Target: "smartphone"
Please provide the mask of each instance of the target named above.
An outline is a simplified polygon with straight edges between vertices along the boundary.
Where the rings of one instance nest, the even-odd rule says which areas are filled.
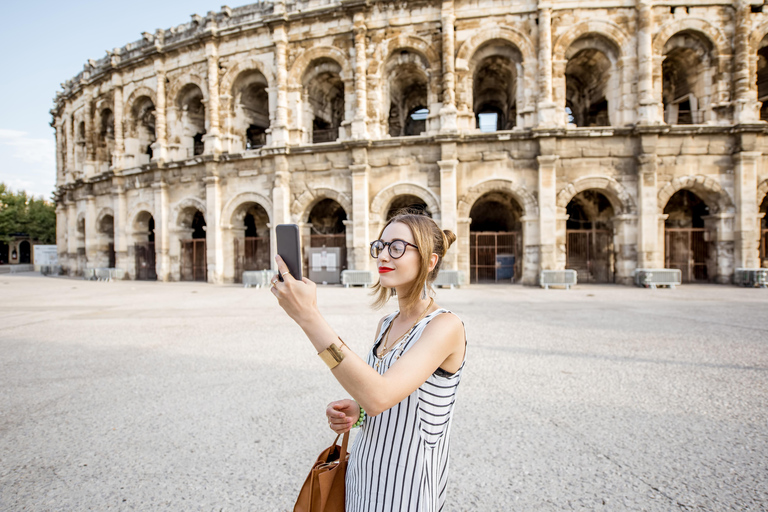
[[[302,281],[302,270],[301,245],[298,225],[294,224],[281,224],[276,226],[277,253],[283,260],[286,264],[292,276],[296,279]],[[279,274],[280,281],[283,281],[283,277]]]

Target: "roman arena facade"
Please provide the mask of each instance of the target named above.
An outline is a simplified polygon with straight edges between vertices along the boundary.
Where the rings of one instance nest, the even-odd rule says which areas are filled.
[[[491,0],[275,0],[193,16],[187,24],[153,32],[86,64],[79,75],[63,83],[51,114],[57,142],[57,242],[60,261],[73,276],[95,267],[120,267],[130,279],[237,281],[243,271],[271,268],[276,224],[298,223],[304,247],[340,247],[342,269],[374,270],[368,247],[391,212],[405,206],[420,208],[459,236],[443,267],[461,271],[465,282],[504,280],[536,284],[540,270],[576,268],[580,282],[631,283],[634,268],[680,267],[684,281],[730,282],[736,268],[768,266],[765,213],[768,206],[768,12],[758,0],[620,0],[527,1]]]

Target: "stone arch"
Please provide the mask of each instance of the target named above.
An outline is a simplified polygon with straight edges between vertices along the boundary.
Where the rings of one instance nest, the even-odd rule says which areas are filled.
[[[106,216],[110,216],[114,219],[114,213],[113,209],[109,207],[106,207],[101,209],[97,215],[96,220],[96,225],[97,230]]]
[[[77,213],[76,228],[79,232],[79,227],[81,223],[85,226],[86,219],[86,215],[85,211],[80,211]],[[83,234],[85,231],[84,229]]]
[[[534,217],[538,216],[538,207],[536,199],[533,194],[522,185],[508,179],[491,179],[475,185],[469,188],[466,194],[461,197],[458,202],[457,214],[458,218],[468,218],[472,207],[478,199],[490,192],[497,191],[510,193],[514,199],[518,202],[526,216]]]
[[[288,82],[289,86],[299,86],[305,73],[312,62],[318,59],[330,59],[336,62],[341,68],[341,74],[340,76],[342,80],[351,80],[353,76],[352,70],[349,61],[347,57],[340,49],[326,46],[317,46],[309,49],[301,53],[294,62],[288,74]]]
[[[206,105],[209,98],[209,93],[207,85],[207,81],[196,74],[189,74],[171,81],[167,96],[170,99],[169,106],[176,106],[180,92],[188,85],[196,85],[200,90],[203,96],[204,104]],[[208,108],[206,106],[206,117],[207,115]]]
[[[552,57],[553,61],[560,61],[565,60],[568,48],[577,40],[582,37],[590,35],[594,35],[609,41],[618,48],[618,53],[617,57],[621,58],[632,54],[633,50],[631,46],[632,42],[628,35],[617,25],[608,21],[596,20],[585,21],[573,26],[557,38],[553,46]]]
[[[658,212],[662,214],[667,203],[675,192],[685,189],[690,190],[700,196],[709,208],[711,213],[722,213],[736,211],[732,200],[728,194],[717,181],[709,177],[698,175],[695,176],[687,176],[676,178],[672,180],[659,190],[658,195]]]
[[[235,216],[244,204],[251,203],[255,203],[261,206],[267,213],[271,223],[273,206],[272,201],[267,197],[257,192],[244,192],[237,195],[228,201],[222,210],[220,224],[222,228],[232,227],[235,223]]]
[[[152,101],[153,105],[157,106],[157,101],[156,92],[152,89],[145,86],[141,86],[133,90],[124,103],[124,111],[129,117],[135,101],[141,97],[146,96]]]
[[[397,50],[411,50],[426,60],[427,68],[431,74],[437,76],[441,68],[441,59],[439,54],[429,42],[422,38],[412,35],[401,34],[376,46],[373,58],[368,70],[368,75],[378,75],[382,69],[382,65],[386,63]]]
[[[319,187],[319,188],[306,189],[291,205],[291,214],[293,218],[299,222],[307,222],[312,209],[317,203],[324,199],[331,199],[339,203],[346,213],[348,218],[351,218],[352,206],[352,201],[346,194],[330,188]]]
[[[758,185],[757,192],[757,201],[758,209],[762,201],[768,193],[768,178]]]
[[[232,94],[232,88],[240,74],[250,71],[258,71],[265,77],[270,88],[275,87],[273,74],[267,71],[265,64],[261,61],[255,58],[250,58],[236,63],[221,77],[219,90],[223,94]]]
[[[560,208],[565,209],[573,198],[578,194],[589,189],[596,190],[606,196],[611,203],[616,215],[636,213],[636,206],[632,197],[623,186],[616,180],[612,178],[600,176],[589,176],[580,178],[569,184],[558,193],[556,204]]]
[[[180,227],[180,223],[182,220],[182,216],[185,210],[189,208],[194,208],[200,211],[206,217],[206,210],[204,201],[195,197],[187,197],[176,204],[173,208],[173,214],[171,226]]]
[[[749,50],[750,55],[755,54],[760,48],[760,44],[764,38],[768,37],[768,20],[761,23],[756,27],[751,30],[749,42],[750,47]]]
[[[434,219],[438,218],[440,214],[440,202],[438,197],[430,190],[414,183],[397,183],[383,189],[376,194],[371,203],[371,211],[372,219],[378,219],[382,222],[386,222],[387,208],[395,197],[402,195],[411,195],[421,198],[427,205],[427,209],[431,212]]]
[[[705,19],[697,18],[686,18],[672,21],[662,26],[653,39],[653,51],[656,56],[662,56],[664,47],[669,39],[679,32],[688,31],[697,32],[707,38],[713,46],[716,56],[722,62],[724,56],[728,56],[731,54],[729,41],[721,29],[715,26]]]
[[[536,58],[534,46],[530,38],[518,31],[509,27],[503,26],[497,26],[482,30],[464,42],[457,53],[456,66],[456,71],[469,71],[469,61],[476,52],[480,48],[487,43],[496,40],[502,40],[510,43],[518,49],[523,57],[523,62],[533,62]]]
[[[134,206],[131,210],[128,216],[130,229],[132,233],[137,230],[137,224],[142,213],[147,213],[153,218],[155,218],[153,209],[145,202],[141,202]]]

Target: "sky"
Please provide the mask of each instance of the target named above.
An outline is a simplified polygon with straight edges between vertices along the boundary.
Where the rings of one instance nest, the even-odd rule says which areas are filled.
[[[28,0],[4,3],[2,26],[0,32],[0,94],[0,180],[14,191],[24,190],[36,197],[50,198],[55,188],[56,172],[55,135],[50,123],[54,96],[61,88],[61,83],[79,73],[88,59],[99,59],[106,55],[106,50],[121,47],[141,38],[141,32],[153,32],[158,28],[168,28],[188,22],[192,14],[204,15],[209,11],[219,11],[223,0],[186,0],[76,1],[72,2]],[[232,8],[252,2],[246,0],[230,4]]]

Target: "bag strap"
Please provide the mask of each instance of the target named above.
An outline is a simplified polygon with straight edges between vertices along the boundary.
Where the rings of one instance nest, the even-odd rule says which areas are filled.
[[[345,460],[347,453],[348,444],[349,436],[349,430],[343,434],[340,456],[339,459],[341,461]],[[328,457],[330,458],[331,454],[333,454],[335,448],[338,444],[338,441],[342,434],[338,434],[331,445],[328,450]],[[327,459],[326,462],[330,462]]]

